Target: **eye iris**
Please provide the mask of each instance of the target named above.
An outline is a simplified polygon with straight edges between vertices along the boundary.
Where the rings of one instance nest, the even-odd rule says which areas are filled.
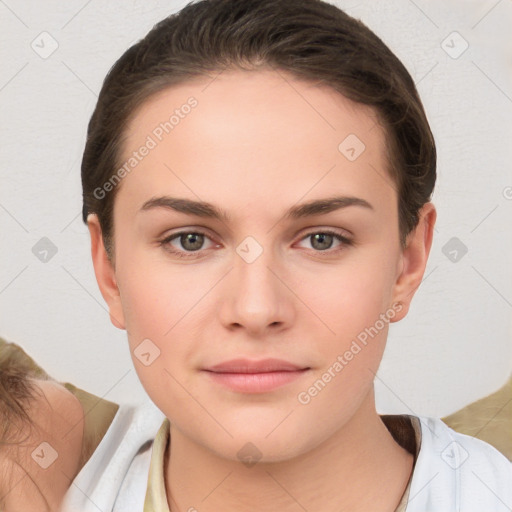
[[[188,233],[180,236],[180,241],[183,247],[188,250],[193,251],[200,249],[203,243],[203,235],[196,233]]]
[[[334,236],[326,233],[319,233],[312,235],[312,245],[315,249],[324,250],[329,249],[332,245],[333,237]],[[320,246],[316,246],[316,242],[319,242]],[[325,242],[326,238],[327,238],[328,243]]]

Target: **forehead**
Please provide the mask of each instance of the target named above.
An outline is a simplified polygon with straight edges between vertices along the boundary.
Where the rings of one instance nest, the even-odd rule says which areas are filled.
[[[178,188],[183,195],[208,199],[214,190],[220,201],[235,193],[240,198],[269,201],[273,193],[281,191],[280,198],[296,203],[298,195],[324,193],[346,182],[360,195],[367,193],[381,196],[394,193],[392,181],[387,174],[386,146],[384,132],[373,109],[353,102],[327,86],[299,80],[282,71],[234,71],[230,70],[168,88],[149,98],[134,114],[126,130],[121,158],[123,164],[133,157],[133,152],[144,146],[152,146],[137,163],[135,172],[130,172],[121,184],[138,202],[160,192],[161,187]]]

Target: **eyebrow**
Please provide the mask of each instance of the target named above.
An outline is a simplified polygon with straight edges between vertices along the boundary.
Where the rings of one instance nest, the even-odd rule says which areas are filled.
[[[140,211],[147,211],[156,208],[164,208],[173,210],[182,213],[207,218],[213,218],[228,223],[230,222],[230,215],[224,210],[208,202],[198,201],[182,198],[178,198],[166,196],[152,198],[143,204]],[[293,206],[285,212],[284,218],[298,219],[306,217],[326,214],[344,208],[352,206],[357,206],[372,210],[374,210],[373,206],[368,202],[361,198],[350,196],[337,196],[333,197],[310,201],[309,202]]]

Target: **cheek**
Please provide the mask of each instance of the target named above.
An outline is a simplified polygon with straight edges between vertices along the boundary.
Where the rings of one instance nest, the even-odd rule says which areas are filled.
[[[159,339],[167,335],[191,307],[198,292],[197,288],[191,281],[191,272],[186,266],[172,265],[167,262],[153,258],[143,250],[133,250],[129,256],[125,256],[117,262],[116,274],[120,291],[123,310],[125,317],[127,331],[134,343],[137,338],[154,338]]]
[[[188,369],[193,366],[198,353],[196,346],[199,339],[199,330],[204,323],[208,301],[202,300],[211,285],[200,286],[199,283],[210,283],[211,276],[204,279],[189,266],[171,265],[167,262],[151,260],[141,252],[140,256],[134,250],[129,257],[118,260],[116,271],[132,360],[141,382],[148,393],[159,406],[158,399],[164,389],[167,398],[172,398],[166,394],[180,391],[173,377],[181,383],[190,387],[186,382]]]
[[[371,326],[379,319],[379,315],[389,309],[392,292],[392,274],[387,266],[375,258],[367,258],[362,254],[336,267],[332,267],[316,273],[310,278],[306,277],[301,280],[299,294],[321,322],[321,327],[325,332],[327,339],[330,333],[333,338],[345,340],[356,336],[364,329]]]
[[[369,391],[383,355],[390,321],[395,316],[395,312],[390,306],[390,302],[393,281],[392,262],[367,251],[361,251],[355,256],[347,259],[335,269],[325,269],[324,273],[316,274],[315,286],[311,286],[309,278],[304,280],[301,289],[303,300],[316,315],[311,317],[318,326],[317,335],[312,330],[308,337],[315,340],[316,353],[321,354],[315,373],[297,398],[301,406],[308,405],[307,410],[322,414],[324,408],[336,409],[339,414],[355,410]]]
[[[338,273],[332,274],[327,293],[315,293],[309,295],[311,309],[319,312],[322,322],[320,326],[323,334],[314,336],[312,332],[310,338],[315,340],[316,353],[322,355],[310,379],[295,397],[300,409],[312,417],[324,418],[327,410],[331,416],[340,419],[349,419],[361,404],[370,390],[383,355],[390,321],[396,314],[387,302],[390,287],[388,278],[379,270],[368,267],[366,271],[346,268]],[[335,428],[334,423],[326,419],[324,428]]]

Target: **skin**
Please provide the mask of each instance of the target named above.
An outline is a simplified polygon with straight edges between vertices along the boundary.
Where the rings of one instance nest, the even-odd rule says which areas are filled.
[[[54,381],[35,380],[36,393],[27,410],[33,426],[26,425],[26,430],[17,433],[22,441],[13,448],[3,450],[0,459],[0,466],[2,487],[0,492],[3,499],[0,509],[4,512],[17,512],[30,510],[36,512],[54,512],[58,511],[63,498],[71,482],[78,473],[82,465],[81,454],[84,428],[83,409],[77,398],[60,384]],[[52,459],[55,452],[57,456],[49,466],[43,467]],[[51,447],[41,446],[41,443],[48,443]]]
[[[126,329],[136,371],[149,396],[171,421],[171,437],[164,468],[170,510],[239,511],[296,511],[302,508],[323,511],[394,511],[411,475],[413,458],[392,439],[375,409],[373,380],[385,348],[388,324],[305,406],[296,397],[323,375],[361,332],[399,301],[403,305],[392,321],[402,320],[425,271],[437,211],[430,202],[422,208],[417,229],[409,235],[407,249],[400,248],[396,189],[386,173],[384,132],[371,109],[352,102],[328,88],[297,80],[286,74],[269,70],[253,72],[225,71],[214,80],[203,79],[170,88],[149,99],[134,115],[126,133],[124,158],[141,146],[154,128],[193,95],[199,104],[120,182],[114,208],[114,262],[106,257],[97,216],[88,216],[96,278],[115,326]],[[238,357],[253,359],[278,358],[311,368],[297,379],[270,392],[256,394],[238,393],[212,382],[204,367]],[[164,195],[207,201],[227,211],[231,219],[223,222],[161,208],[140,211],[146,200]],[[359,197],[371,204],[373,209],[351,206],[329,213],[300,219],[285,219],[284,212],[293,205],[335,195]],[[356,134],[367,148],[353,163],[337,149],[348,134]],[[195,252],[177,240],[159,243],[173,233],[206,232],[203,245]],[[248,235],[255,239],[264,252],[249,264],[235,250]],[[133,354],[138,345],[148,337],[161,354],[147,367]],[[322,251],[312,235],[328,228],[353,240],[349,245],[332,238],[331,247]],[[236,453],[249,441],[261,452],[261,459],[252,468],[241,463]],[[172,254],[171,249],[193,256],[183,260]]]

